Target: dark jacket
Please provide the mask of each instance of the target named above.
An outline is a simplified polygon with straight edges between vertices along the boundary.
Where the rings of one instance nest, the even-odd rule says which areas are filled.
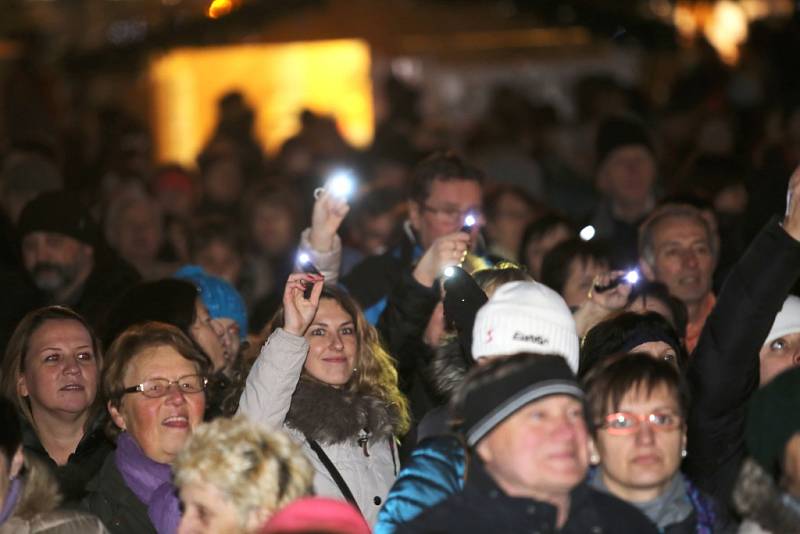
[[[556,529],[557,512],[555,506],[528,498],[512,497],[504,493],[477,461],[470,465],[470,473],[463,490],[424,512],[414,520],[399,527],[396,533],[484,533],[498,534],[527,532],[575,534],[596,533],[610,534],[619,533],[655,534],[659,531],[644,515],[630,505],[614,497],[600,493],[584,483],[579,484],[571,493],[569,516],[561,529]]]
[[[81,508],[86,510],[100,518],[111,534],[157,534],[155,529],[150,520],[147,508],[127,486],[117,467],[114,454],[109,454],[97,476],[87,486],[88,494],[81,504]]]
[[[787,234],[774,217],[761,231],[731,271],[705,324],[686,372],[692,395],[692,404],[688,420],[688,455],[684,465],[686,473],[693,482],[721,503],[729,505],[731,492],[745,454],[744,433],[747,400],[759,386],[759,352],[784,301],[800,273],[800,244]]]
[[[68,506],[76,504],[82,500],[86,494],[86,487],[89,482],[100,470],[106,457],[113,450],[113,446],[103,432],[104,418],[96,419],[79,443],[75,451],[68,459],[67,463],[62,466],[57,465],[47,453],[34,429],[23,416],[19,418],[23,421],[22,428],[23,432],[22,441],[25,453],[38,459],[43,465],[47,466],[57,480],[64,504]]]

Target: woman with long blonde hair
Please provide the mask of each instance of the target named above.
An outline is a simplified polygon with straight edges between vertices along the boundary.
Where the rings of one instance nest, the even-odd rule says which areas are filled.
[[[357,506],[369,523],[373,523],[399,468],[399,463],[395,438],[406,432],[410,422],[406,400],[397,387],[397,373],[391,358],[381,347],[376,331],[367,321],[351,297],[337,289],[323,286],[322,276],[295,273],[289,277],[283,296],[283,306],[269,326],[270,336],[250,371],[238,410],[254,420],[275,428],[284,427],[302,446],[315,468],[314,487],[317,494],[348,500]],[[310,284],[314,287],[308,299],[303,295]]]

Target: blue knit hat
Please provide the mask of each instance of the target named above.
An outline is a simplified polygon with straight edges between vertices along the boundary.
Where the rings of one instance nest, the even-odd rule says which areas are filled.
[[[191,281],[197,286],[199,294],[211,317],[215,319],[224,318],[231,318],[238,324],[240,331],[240,336],[243,340],[248,334],[247,314],[245,306],[241,296],[235,288],[223,279],[208,274],[198,265],[187,265],[175,272],[174,277]]]

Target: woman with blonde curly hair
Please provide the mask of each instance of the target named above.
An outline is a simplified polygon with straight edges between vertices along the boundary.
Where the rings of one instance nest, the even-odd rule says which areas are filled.
[[[407,432],[409,424],[407,402],[397,387],[397,374],[390,356],[381,348],[376,331],[367,321],[351,297],[333,287],[324,287],[321,275],[294,274],[289,277],[283,296],[283,306],[270,325],[271,334],[250,372],[240,401],[239,412],[273,428],[284,427],[300,443],[315,468],[314,487],[316,494],[345,499],[356,505],[370,524],[374,522],[381,505],[396,476],[399,465],[395,437]],[[310,283],[314,287],[308,299],[303,294]]]
[[[296,499],[309,494],[312,486],[313,469],[297,444],[283,431],[270,431],[240,416],[232,419],[219,418],[196,429],[173,464],[175,479],[183,505],[183,513],[177,534],[215,532],[238,533],[254,533],[277,511]]]

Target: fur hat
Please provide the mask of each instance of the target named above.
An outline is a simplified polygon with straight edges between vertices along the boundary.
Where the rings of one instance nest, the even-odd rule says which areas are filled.
[[[236,289],[226,281],[221,278],[207,274],[199,265],[187,265],[176,271],[174,278],[189,280],[197,286],[199,294],[212,319],[225,318],[233,319],[240,328],[240,336],[243,340],[248,335],[248,326],[246,310],[242,298]]]
[[[573,317],[563,298],[557,293],[541,283],[530,281],[519,281],[507,283],[499,287],[488,302],[478,310],[473,330],[472,351],[473,358],[500,356],[526,352],[544,354],[554,353],[563,356],[573,372],[577,372],[579,359],[579,342]]]
[[[782,308],[776,316],[771,329],[765,340],[764,344],[767,344],[783,336],[794,333],[800,333],[800,298],[792,295],[786,298]]]

